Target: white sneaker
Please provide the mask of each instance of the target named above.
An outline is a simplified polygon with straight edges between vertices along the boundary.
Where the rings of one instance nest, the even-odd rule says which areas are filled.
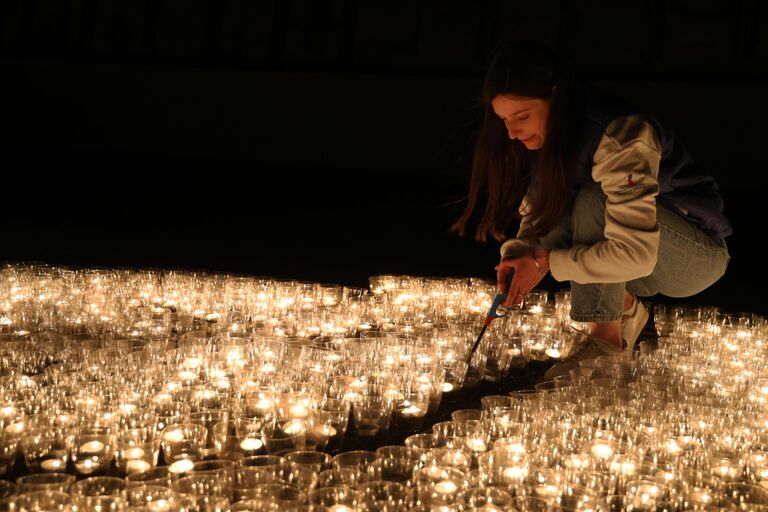
[[[556,376],[569,375],[570,371],[579,367],[579,361],[587,359],[594,359],[602,355],[616,355],[622,353],[622,349],[611,343],[601,339],[591,336],[586,336],[582,342],[576,346],[575,351],[561,361],[552,366],[544,375],[544,380],[553,380]]]
[[[621,319],[621,335],[626,344],[628,350],[632,351],[635,344],[642,331],[649,319],[649,313],[647,309],[636,295],[632,308],[624,313]]]

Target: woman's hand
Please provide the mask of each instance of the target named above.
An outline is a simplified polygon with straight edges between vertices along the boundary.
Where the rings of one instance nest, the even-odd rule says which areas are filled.
[[[528,254],[520,257],[502,260],[496,268],[497,272],[497,287],[501,293],[508,292],[507,297],[503,304],[504,307],[509,307],[513,305],[520,305],[529,292],[539,284],[545,275],[540,271],[535,262],[533,254]],[[515,271],[509,290],[505,290],[505,282],[508,274],[513,267]]]

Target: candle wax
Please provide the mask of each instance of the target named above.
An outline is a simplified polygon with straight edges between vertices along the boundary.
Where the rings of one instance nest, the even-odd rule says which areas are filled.
[[[304,431],[304,425],[300,422],[294,421],[287,424],[283,429],[284,433],[291,435],[298,434]]]
[[[258,439],[254,438],[245,438],[240,444],[240,448],[246,451],[255,451],[260,449],[263,445],[262,441]]]
[[[126,465],[126,473],[130,473],[143,472],[148,470],[151,468],[151,464],[143,460],[129,460]]]
[[[54,472],[62,470],[66,466],[61,460],[55,459],[49,459],[41,462],[40,467],[45,471],[49,471]]]
[[[440,482],[436,484],[434,488],[437,493],[444,494],[450,494],[455,492],[458,488],[455,483],[449,480],[445,480]]]
[[[94,441],[87,442],[80,446],[79,452],[85,454],[97,454],[103,451],[105,447],[103,443],[97,440],[92,440]]]
[[[133,447],[125,450],[124,455],[126,459],[139,459],[143,457],[145,453],[143,449],[138,447]]]
[[[170,442],[168,443],[180,442],[184,440],[184,435],[182,431],[178,430],[171,430],[173,431],[165,432],[164,437],[165,441]]]
[[[599,443],[592,446],[591,450],[592,454],[599,458],[604,459],[611,457],[613,454],[613,449],[609,446],[605,444]]]
[[[513,466],[515,467],[510,467],[504,470],[503,473],[504,478],[510,480],[522,480],[525,476],[525,472],[522,467]]]
[[[192,460],[187,459],[183,459],[175,462],[169,467],[169,472],[176,474],[185,473],[189,471],[193,468],[194,464]]]

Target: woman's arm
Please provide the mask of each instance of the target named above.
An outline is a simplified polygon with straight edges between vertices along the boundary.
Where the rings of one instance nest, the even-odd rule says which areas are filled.
[[[517,258],[525,254],[529,254],[533,251],[540,249],[541,245],[537,237],[533,236],[532,229],[534,223],[530,211],[530,197],[531,191],[530,187],[527,194],[523,198],[519,207],[519,212],[521,216],[521,222],[516,237],[508,240],[503,243],[500,249],[502,259]]]
[[[656,218],[656,197],[659,191],[658,176],[660,160],[660,146],[653,126],[643,116],[628,116],[615,119],[608,127],[594,155],[592,173],[593,179],[599,183],[606,196],[604,240],[589,246],[574,246],[569,249],[557,249],[550,252],[549,263],[552,276],[559,281],[571,280],[580,283],[624,282],[648,275],[652,272],[656,264],[659,242],[659,230]]]

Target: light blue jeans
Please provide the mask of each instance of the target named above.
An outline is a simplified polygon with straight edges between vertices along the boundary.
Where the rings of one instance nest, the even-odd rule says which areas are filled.
[[[623,298],[625,289],[637,296],[648,297],[659,293],[671,297],[689,297],[709,287],[724,275],[730,258],[725,241],[713,239],[679,214],[657,203],[657,219],[660,229],[660,240],[657,263],[650,275],[624,283],[601,283],[581,284],[571,281],[571,318],[578,322],[602,322],[620,319],[623,311]],[[570,213],[548,234],[540,241],[546,249],[565,249],[577,245],[592,245],[604,239],[606,196],[598,183],[589,183],[579,190]]]

